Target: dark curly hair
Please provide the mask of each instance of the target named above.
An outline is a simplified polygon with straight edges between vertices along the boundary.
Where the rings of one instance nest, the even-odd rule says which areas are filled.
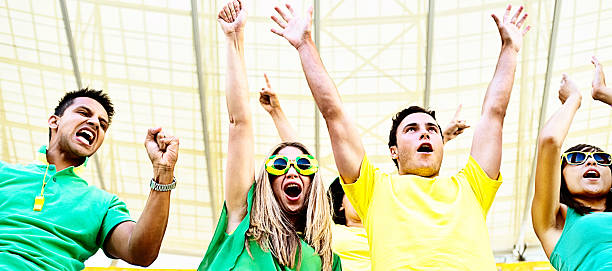
[[[586,206],[576,200],[569,190],[565,179],[563,175],[563,170],[567,164],[567,160],[563,158],[561,166],[561,179],[560,198],[560,202],[564,204],[573,209],[577,213],[581,215],[587,214],[596,211],[590,207]],[[575,151],[598,152],[604,152],[601,148],[591,145],[585,144],[578,144],[566,150],[564,153]],[[609,192],[607,196],[606,203],[606,212],[612,211],[612,193]],[[612,170],[612,165],[609,165],[610,169]]]

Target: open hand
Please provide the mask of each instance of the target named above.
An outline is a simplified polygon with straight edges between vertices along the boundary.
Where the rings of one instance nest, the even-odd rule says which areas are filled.
[[[529,31],[531,27],[527,26],[521,29],[528,15],[526,12],[521,18],[521,13],[523,10],[523,6],[519,7],[519,8],[511,17],[510,14],[512,7],[511,5],[508,5],[505,12],[503,17],[503,21],[500,22],[499,18],[494,14],[491,15],[495,22],[498,28],[501,37],[502,43],[502,47],[506,47],[511,48],[518,52],[522,46],[523,36]]]
[[[592,92],[593,98],[597,100],[598,99],[596,93],[598,93],[606,89],[605,77],[602,66],[598,59],[594,56],[593,55],[591,61],[594,65],[595,69],[594,69],[592,85]]]
[[[289,13],[279,7],[275,7],[276,12],[281,16],[282,20],[273,15],[270,18],[275,21],[281,29],[272,28],[271,31],[276,34],[283,37],[289,41],[289,43],[297,49],[311,38],[312,25],[313,7],[310,7],[305,16],[297,16],[291,5],[287,3],[285,5]]]
[[[280,109],[280,103],[276,94],[272,89],[269,80],[267,76],[268,75],[264,73],[264,77],[266,82],[266,87],[261,89],[262,90],[258,93],[260,94],[259,101],[261,105],[268,113],[272,113],[275,109],[276,110]]]
[[[444,139],[444,143],[446,143],[459,135],[464,132],[464,130],[471,127],[471,126],[466,123],[466,120],[460,119],[459,116],[460,112],[462,108],[462,105],[459,105],[457,109],[453,118],[445,128],[443,132]]]
[[[223,6],[219,12],[218,17],[218,21],[224,33],[227,35],[240,32],[242,31],[246,23],[246,19],[247,15],[245,4],[246,0],[231,0]]]
[[[144,143],[149,157],[153,165],[155,171],[164,170],[173,171],[178,158],[179,143],[179,139],[173,136],[169,136],[162,132],[162,128],[160,127],[149,129]]]
[[[564,102],[570,97],[576,95],[581,98],[581,95],[579,91],[577,86],[573,80],[571,80],[567,74],[563,74],[562,77],[561,84],[559,90],[559,98],[563,105]]]

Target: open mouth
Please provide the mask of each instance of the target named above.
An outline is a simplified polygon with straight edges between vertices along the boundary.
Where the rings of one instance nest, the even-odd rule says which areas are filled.
[[[86,128],[83,128],[76,132],[77,141],[78,140],[83,143],[90,146],[92,145],[95,139],[95,134],[91,130]]]
[[[596,170],[592,169],[588,169],[583,175],[583,178],[598,178],[600,177],[600,173]]]
[[[302,192],[302,186],[295,182],[290,182],[286,184],[283,189],[284,192],[290,200],[298,200]]]
[[[429,153],[433,152],[433,148],[431,144],[429,143],[422,143],[417,150],[417,152],[422,153]]]

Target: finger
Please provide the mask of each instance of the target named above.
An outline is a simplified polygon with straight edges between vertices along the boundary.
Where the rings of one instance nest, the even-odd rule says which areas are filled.
[[[591,63],[595,65],[596,67],[599,63],[599,62],[596,56],[593,55],[591,58]]]
[[[228,19],[224,10],[225,9],[221,9],[219,12],[219,16],[217,16],[225,22],[229,22],[229,19]]]
[[[268,89],[271,89],[271,85],[270,84],[269,79],[266,73],[264,73],[264,76],[266,84]]]
[[[237,13],[234,7],[234,6],[233,2],[232,2],[228,4],[228,8],[230,12],[231,18],[232,16],[232,21],[234,21],[237,17]]]
[[[234,9],[236,12],[236,18],[238,17],[238,13],[239,13],[243,10],[240,7],[240,2],[236,1],[233,2]]]
[[[292,7],[289,3],[286,3],[285,5],[292,15],[295,16],[295,12]]]
[[[146,137],[146,141],[154,141],[156,137],[156,135],[163,129],[160,127],[155,127],[157,128],[152,128],[148,129],[148,132]]]
[[[517,23],[516,25],[518,29],[519,28],[520,28],[525,21],[528,16],[528,13],[525,13]]]
[[[269,29],[275,34],[277,34],[279,36],[284,37],[283,33],[281,31],[274,28]]]
[[[520,6],[519,8],[513,15],[510,22],[514,24],[515,23],[516,23],[519,16],[523,9],[523,6]]]
[[[503,17],[503,21],[504,23],[507,22],[510,16],[510,13],[512,8],[511,4],[509,4],[506,9]]]
[[[460,112],[462,108],[462,104],[460,104],[457,108],[453,118],[454,120],[458,119]]]
[[[230,23],[233,22],[232,16],[231,15],[231,11],[230,11],[228,6],[226,5],[223,9],[224,12],[226,17],[229,20],[226,22]]]
[[[495,22],[498,28],[499,28],[501,23],[500,22],[499,18],[494,14],[491,14],[491,15]]]
[[[276,7],[274,8],[281,17],[287,22],[289,21],[289,16],[281,9],[282,8]]]
[[[309,18],[312,18],[314,10],[314,7],[311,5],[308,10]]]
[[[275,22],[282,28],[284,29],[286,27],[286,23],[280,20],[275,16],[273,16],[275,15],[271,16],[271,19]]]
[[[531,26],[529,25],[526,27],[525,27],[522,33],[523,37],[531,28]]]

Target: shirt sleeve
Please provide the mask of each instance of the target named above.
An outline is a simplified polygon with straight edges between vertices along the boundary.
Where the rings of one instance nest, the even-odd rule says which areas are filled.
[[[489,178],[485,171],[480,166],[476,160],[471,155],[466,167],[458,173],[457,177],[464,177],[467,181],[472,189],[476,198],[480,203],[483,213],[483,217],[487,215],[488,211],[491,206],[497,191],[502,182],[501,173],[497,180]]]
[[[381,176],[380,170],[370,163],[367,155],[364,155],[361,165],[358,179],[353,184],[347,184],[341,179],[341,183],[346,195],[360,217],[364,220],[367,218],[367,214],[373,193],[376,180]]]
[[[116,195],[112,195],[105,215],[102,222],[98,237],[98,246],[102,247],[109,233],[118,225],[123,222],[128,221],[133,221],[130,216],[129,212],[125,203],[119,199]]]

